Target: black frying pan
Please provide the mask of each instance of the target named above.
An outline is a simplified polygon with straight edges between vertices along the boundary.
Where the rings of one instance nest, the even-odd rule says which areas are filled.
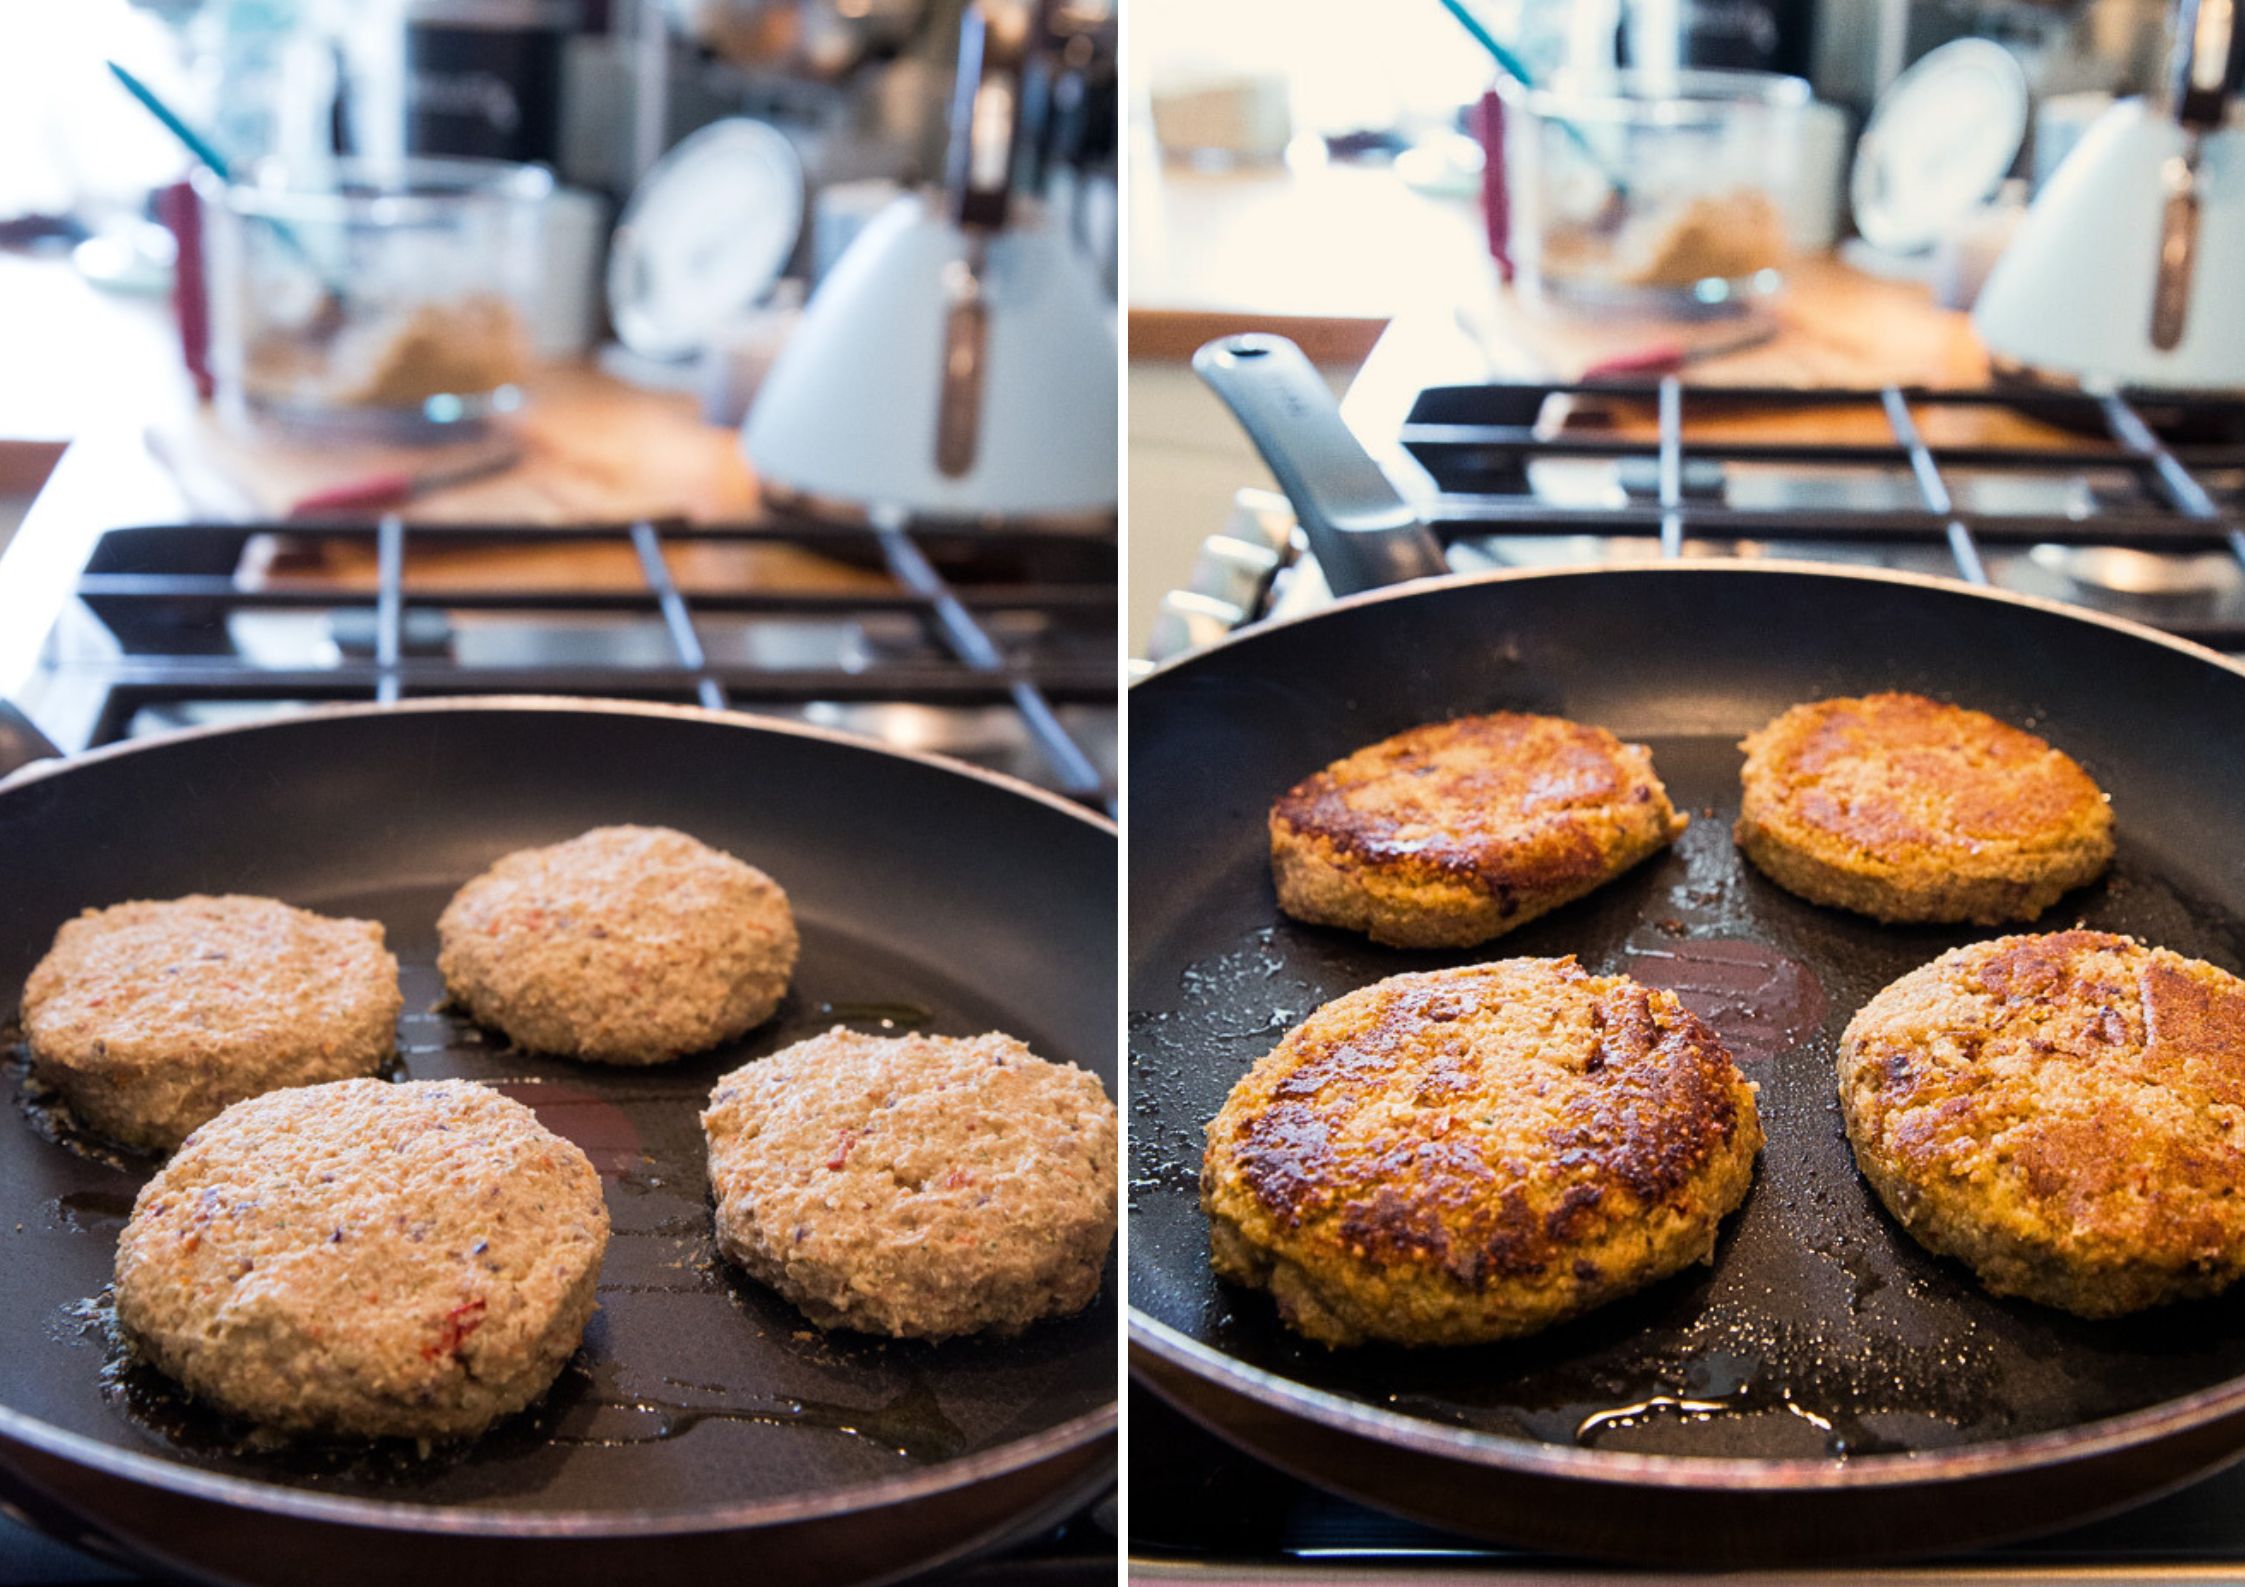
[[[838,1022],[970,1033],[998,1027],[1113,1080],[1115,845],[1110,825],[1018,784],[834,735],[669,707],[500,699],[322,711],[248,728],[188,733],[33,768],[0,785],[0,1003],[8,1007],[57,926],[87,905],[200,891],[250,891],[384,921],[404,974],[403,1062],[410,1076],[497,1080],[588,1151],[606,1180],[614,1233],[585,1345],[546,1402],[464,1449],[421,1459],[402,1447],[257,1450],[145,1369],[121,1368],[87,1302],[107,1284],[116,1232],[147,1164],[109,1165],[42,1136],[11,1073],[0,1144],[0,1485],[64,1535],[90,1533],[162,1568],[235,1581],[393,1585],[402,1578],[611,1584],[660,1576],[828,1584],[887,1578],[1051,1525],[1110,1480],[1115,1422],[1114,1286],[1087,1312],[1007,1340],[898,1343],[817,1331],[714,1257],[697,1111],[721,1071]],[[738,1044],[658,1070],[618,1070],[522,1056],[435,1010],[434,919],[452,890],[502,852],[619,820],[674,825],[767,868],[791,892],[805,946],[793,992],[777,1019]]]
[[[2121,930],[2245,972],[2245,672],[2204,650],[2078,611],[1922,578],[1728,562],[1452,578],[1352,598],[1305,620],[1273,624],[1157,672],[1131,693],[1131,1321],[1135,1370],[1183,1409],[1257,1454],[1314,1481],[1444,1526],[1516,1543],[1674,1563],[1795,1563],[1940,1550],[2079,1521],[2178,1484],[2245,1450],[2245,1296],[2098,1324],[1987,1296],[1961,1268],[1926,1255],[1890,1222],[1855,1172],[1837,1113],[1832,1058],[1843,1023],[1878,987],[1982,931],[1885,927],[1786,895],[1741,863],[1731,842],[1742,735],[1798,700],[1885,688],[1918,690],[2028,724],[2083,760],[2114,800],[2120,853],[2110,877],[2064,899],[2040,924]],[[1671,987],[1727,1035],[1760,1090],[1769,1140],[1749,1202],[1727,1227],[1714,1263],[1526,1342],[1466,1350],[1324,1349],[1287,1333],[1266,1296],[1215,1283],[1195,1191],[1203,1125],[1247,1066],[1317,1004],[1392,973],[1491,957],[1563,954]],[[1479,951],[1409,953],[1279,917],[1268,877],[1264,816],[1273,797],[1329,759],[1411,724],[1497,707],[1566,714],[1645,742],[1691,828],[1670,853]],[[1215,374],[1277,459],[1326,567],[1428,570],[1431,541],[1355,472],[1351,529],[1323,511],[1323,468],[1348,440],[1285,355],[1232,351]],[[1298,413],[1330,425],[1311,451],[1289,452]]]

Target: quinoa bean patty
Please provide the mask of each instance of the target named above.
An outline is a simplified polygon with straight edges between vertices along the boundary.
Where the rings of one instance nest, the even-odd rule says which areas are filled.
[[[1077,1067],[1044,1061],[1011,1036],[881,1038],[837,1028],[723,1076],[704,1115],[720,1250],[819,1324],[903,1337],[1017,1332],[1039,1318],[1080,1311],[1097,1293],[1115,1229],[1117,1118],[1097,1078]]]
[[[580,1149],[545,1130],[527,1108],[484,1086],[457,1080],[394,1084],[357,1080],[276,1092],[234,1106],[197,1131],[140,1194],[118,1244],[115,1280],[117,1317],[140,1351],[195,1395],[224,1410],[286,1433],[467,1438],[543,1395],[576,1347],[589,1317],[609,1226],[598,1176]]]
[[[62,1094],[80,1123],[131,1148],[167,1150],[232,1103],[279,1088],[374,1074],[394,1053],[401,1000],[396,959],[385,949],[383,928],[374,922],[324,917],[265,897],[196,895],[165,902],[139,901],[90,911],[65,925],[26,983],[22,1021],[35,1074]]]
[[[1290,1327],[1323,1343],[1469,1344],[1531,1333],[1712,1257],[1720,1221],[1745,1199],[1762,1139],[1754,1092],[1712,1030],[1670,995],[1620,976],[1592,977],[1572,957],[1506,961],[1389,978],[1322,1006],[1238,1082],[1208,1129],[1201,1184],[1218,1275],[1269,1290]]]
[[[2245,1272],[2245,982],[2214,966],[2106,933],[2071,931],[2000,938],[1952,950],[1880,991],[1845,1031],[1837,1068],[1843,1115],[1859,1168],[1892,1214],[1925,1247],[1967,1263],[1990,1290],[2094,1318],[2222,1291]]]
[[[2042,739],[1985,714],[1900,692],[1796,705],[1744,741],[1743,804],[1734,837],[1748,858],[1774,882],[1802,897],[1892,922],[1974,922],[1985,925],[2033,919],[2064,893],[2101,875],[2113,855],[2112,816],[2102,791],[2078,764]]]
[[[509,854],[460,890],[440,917],[440,968],[450,995],[474,1017],[531,1051],[619,1065],[647,1065],[670,1061],[735,1038],[772,1016],[786,993],[799,950],[795,924],[785,892],[764,872],[671,829],[614,825],[565,842]]]
[[[1365,932],[1378,942],[1401,947],[1469,946],[1489,940],[1589,892],[1671,843],[1688,823],[1673,808],[1643,746],[1623,744],[1607,731],[1554,717],[1501,712],[1415,727],[1353,753],[1296,785],[1275,803],[1268,822],[1279,907],[1297,919]]]

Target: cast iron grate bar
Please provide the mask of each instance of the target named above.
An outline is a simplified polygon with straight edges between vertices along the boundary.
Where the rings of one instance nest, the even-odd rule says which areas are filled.
[[[953,595],[932,564],[904,530],[887,526],[878,531],[883,553],[892,574],[907,587],[928,596],[940,634],[955,656],[976,672],[996,675],[1008,670],[999,648]],[[1057,718],[1049,701],[1032,681],[1016,679],[1007,684],[1009,694],[1064,788],[1074,797],[1097,798],[1103,790],[1098,771]]]
[[[1887,387],[1880,398],[1890,424],[1909,457],[1911,468],[1930,512],[1944,519],[1946,538],[1961,575],[1967,582],[1986,586],[1990,581],[1970,528],[1956,515],[1954,502],[1932,454],[1925,443],[1900,387]]]
[[[1046,663],[988,672],[938,661],[886,663],[875,667],[765,667],[750,663],[712,663],[700,671],[669,664],[458,664],[406,656],[395,670],[402,691],[429,694],[450,686],[468,693],[523,692],[545,681],[561,692],[634,694],[651,690],[692,699],[700,676],[714,677],[732,696],[770,701],[907,700],[919,703],[1002,703],[1019,683],[1071,702],[1110,701],[1114,691],[1113,668],[1094,664]],[[162,690],[181,700],[206,691],[213,696],[249,697],[331,687],[339,696],[369,697],[383,671],[370,659],[309,666],[268,666],[217,656],[125,658],[102,673],[113,686]]]
[[[333,589],[286,585],[245,589],[228,576],[93,572],[80,578],[77,593],[116,605],[136,603],[191,603],[242,610],[325,610],[349,598]],[[699,612],[808,617],[857,614],[926,612],[931,604],[925,596],[909,591],[695,590],[691,606]],[[406,590],[404,600],[413,607],[495,611],[554,610],[660,613],[656,594],[644,588],[588,590],[501,589],[426,585]],[[1059,584],[1028,584],[979,589],[956,589],[955,595],[971,612],[1041,611],[1095,615],[1115,608],[1114,591]]]
[[[381,703],[395,703],[399,696],[397,671],[401,658],[402,609],[403,605],[404,526],[401,518],[393,512],[380,519],[377,530],[377,598],[375,624],[375,658],[379,676],[376,687],[376,699]]]
[[[2100,398],[2100,409],[2116,440],[2146,462],[2160,491],[2176,510],[2191,518],[2221,525],[2231,554],[2245,564],[2245,527],[2225,517],[2210,492],[2160,439],[2143,418],[2118,395],[2109,394]]]
[[[722,710],[729,707],[724,688],[707,672],[707,656],[684,600],[668,568],[658,535],[651,524],[643,521],[631,526],[630,536],[644,576],[655,597],[674,650],[682,667],[696,676],[697,701],[707,709]]]
[[[1400,439],[1418,451],[1469,457],[1477,453],[1512,453],[1591,460],[1653,456],[1656,443],[1639,435],[1543,434],[1528,426],[1411,422],[1403,427]],[[1709,436],[1692,442],[1694,456],[1720,462],[1904,467],[1910,462],[1908,449],[1892,443],[1761,441]],[[2044,471],[2052,469],[2113,467],[2128,462],[2125,453],[2110,446],[2074,447],[1955,443],[1939,447],[1941,458],[1952,465],[1999,470]],[[2204,467],[2245,467],[2245,445],[2192,447],[2191,456]],[[1684,388],[1686,396],[1705,397],[1709,388]]]
[[[1686,503],[1683,512],[1690,533],[1810,540],[1891,540],[1945,543],[1951,521],[1964,523],[1978,541],[2020,546],[2048,542],[2174,550],[2227,549],[2221,525],[2172,513],[2107,513],[2096,517],[1960,512],[1938,516],[1922,510],[1860,509],[1820,505],[1814,509],[1735,508]],[[1475,533],[1658,536],[1663,515],[1656,506],[1559,507],[1549,502],[1441,495],[1422,504],[1425,520],[1448,540]]]
[[[1658,485],[1661,512],[1660,545],[1662,557],[1675,559],[1682,555],[1685,530],[1682,510],[1682,411],[1680,382],[1673,375],[1662,378],[1658,390],[1660,447]]]

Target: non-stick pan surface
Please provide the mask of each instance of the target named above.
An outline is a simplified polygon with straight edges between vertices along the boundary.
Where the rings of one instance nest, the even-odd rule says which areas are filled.
[[[1925,1254],[1888,1219],[1855,1171],[1837,1111],[1832,1061],[1843,1024],[1883,984],[1986,930],[1887,926],[1794,899],[1742,863],[1731,841],[1742,735],[1796,701],[1889,688],[1917,690],[2030,726],[2082,760],[2113,798],[2120,854],[2109,878],[2065,898],[2036,925],[2119,930],[2245,972],[2245,674],[2205,652],[2088,616],[1927,580],[1735,562],[1500,576],[1384,592],[1242,638],[1161,672],[1132,691],[1130,1287],[1139,1370],[1189,1410],[1292,1470],[1442,1524],[1548,1546],[1666,1560],[1798,1560],[1933,1550],[2059,1524],[2148,1495],[2245,1448],[2245,1297],[2097,1324],[1986,1295],[1963,1269]],[[1267,1297],[1215,1282],[1195,1190],[1203,1127],[1241,1073],[1318,1004],[1391,974],[1504,956],[1561,954],[1671,988],[1726,1035],[1760,1094],[1768,1142],[1748,1204],[1728,1225],[1714,1262],[1530,1341],[1467,1350],[1325,1349],[1283,1329]],[[1476,951],[1413,953],[1279,917],[1268,876],[1264,815],[1276,794],[1333,757],[1409,725],[1492,708],[1561,713],[1645,742],[1690,828],[1676,846],[1603,890]]]
[[[442,1541],[432,1561],[563,1580],[613,1578],[618,1565],[697,1567],[754,1550],[765,1578],[829,1581],[895,1573],[1047,1519],[1094,1488],[1112,1454],[1114,1286],[1089,1311],[1006,1340],[899,1343],[820,1331],[715,1257],[697,1113],[718,1074],[832,1025],[961,1034],[999,1028],[1113,1081],[1114,837],[1106,824],[1022,787],[844,739],[667,708],[512,701],[339,711],[105,752],[0,789],[0,996],[9,1005],[57,926],[87,905],[200,891],[245,891],[383,921],[403,967],[402,1067],[410,1078],[461,1076],[498,1084],[588,1151],[604,1177],[615,1230],[585,1345],[546,1402],[470,1446],[423,1456],[409,1446],[266,1449],[117,1354],[101,1306],[117,1230],[150,1166],[71,1149],[10,1073],[0,1133],[0,1451],[17,1472],[141,1550],[205,1570],[302,1580],[307,1548],[326,1581],[376,1580]],[[523,1055],[438,1005],[434,921],[452,890],[504,851],[620,821],[674,825],[763,866],[788,888],[804,935],[800,971],[780,1016],[737,1044],[658,1069],[609,1069]]]

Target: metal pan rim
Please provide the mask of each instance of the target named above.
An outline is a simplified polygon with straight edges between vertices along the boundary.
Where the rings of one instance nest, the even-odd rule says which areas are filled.
[[[325,1494],[185,1466],[160,1456],[124,1450],[0,1407],[0,1461],[12,1443],[110,1475],[187,1497],[304,1520],[440,1535],[527,1539],[593,1537],[624,1539],[746,1531],[892,1507],[1024,1471],[1112,1436],[1119,1424],[1119,1407],[1112,1403],[1034,1435],[910,1474],[808,1494],[686,1511],[562,1511],[436,1505]]]
[[[2130,1413],[2042,1433],[1925,1452],[1869,1455],[1838,1459],[1761,1459],[1627,1453],[1541,1443],[1442,1424],[1382,1409],[1237,1360],[1132,1307],[1128,1322],[1134,1367],[1142,1354],[1271,1409],[1353,1436],[1502,1473],[1569,1479],[1618,1487],[1700,1492],[1752,1489],[1800,1492],[1925,1487],[1983,1475],[2008,1475],[2141,1446],[2245,1410],[2245,1376]]]
[[[287,729],[293,725],[350,719],[478,712],[537,712],[669,719],[812,740],[848,750],[915,763],[935,771],[976,781],[1046,806],[1114,837],[1119,829],[1111,818],[1024,780],[938,754],[901,748],[845,731],[751,712],[598,697],[503,694],[468,696],[434,696],[386,703],[358,702],[313,705],[251,722],[189,727],[115,743],[57,758],[35,760],[0,779],[0,798],[27,785],[83,767],[200,739]]]
[[[1818,577],[1841,581],[1898,585],[2024,608],[2133,637],[2245,678],[2245,665],[2215,650],[2139,622],[2044,597],[1969,583],[1961,579],[1891,569],[1837,566],[1830,563],[1779,558],[1697,557],[1630,564],[1586,563],[1449,574],[1341,597],[1315,610],[1265,620],[1239,630],[1210,645],[1163,662],[1130,681],[1132,693],[1270,633],[1323,620],[1361,608],[1464,587],[1555,579],[1757,575]]]

